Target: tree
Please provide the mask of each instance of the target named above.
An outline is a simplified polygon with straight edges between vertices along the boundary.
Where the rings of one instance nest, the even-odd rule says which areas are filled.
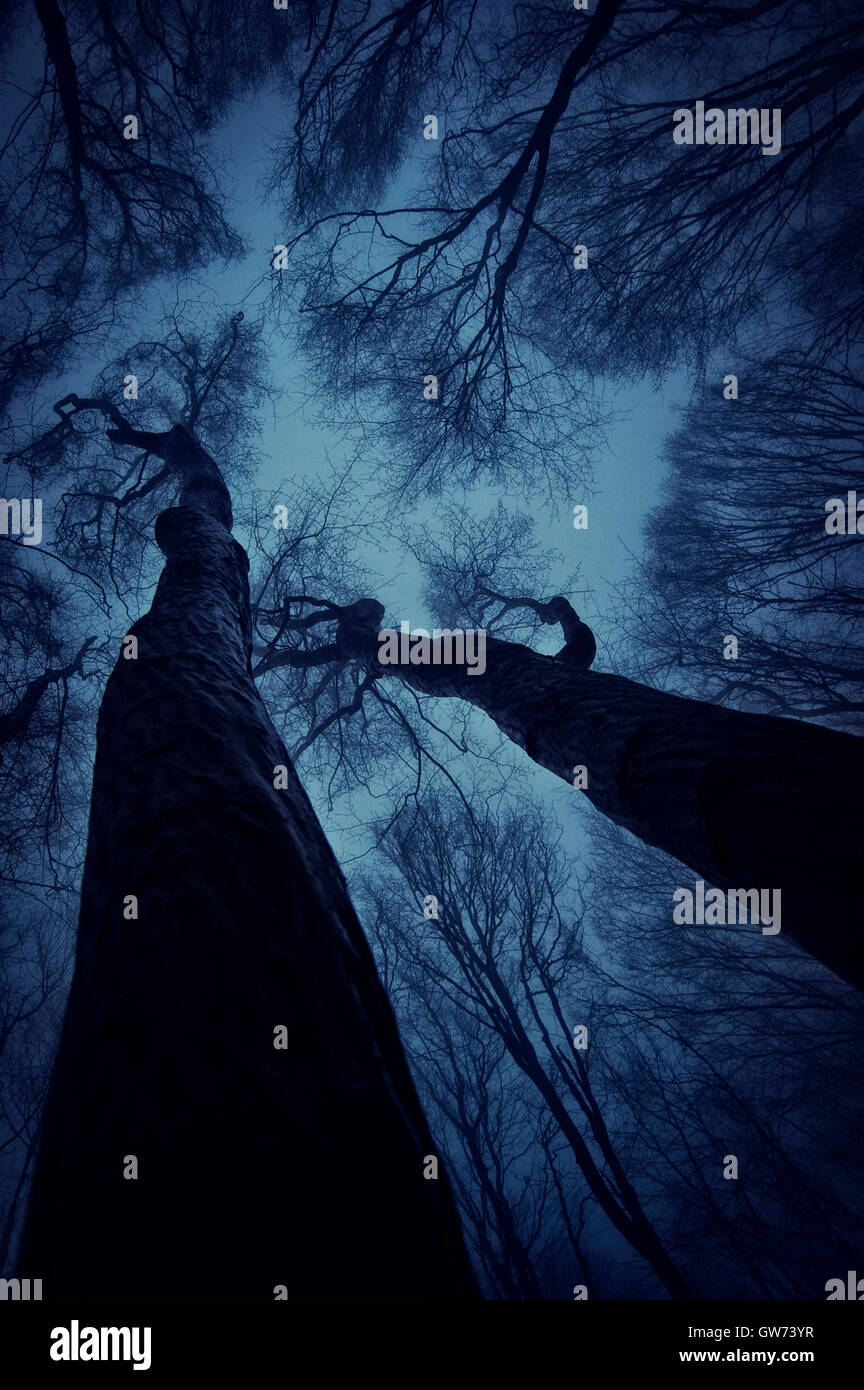
[[[467,1087],[477,1053],[456,1048],[450,1018],[453,1012],[480,1026],[481,1046],[490,1035],[498,1040],[534,1090],[545,1123],[548,1118],[596,1204],[624,1240],[641,1256],[673,1299],[693,1297],[685,1275],[677,1266],[634,1187],[606,1121],[602,1099],[593,1084],[590,1037],[594,1028],[575,980],[582,967],[581,923],[564,895],[569,872],[539,813],[497,815],[490,809],[467,816],[454,797],[432,793],[415,809],[403,811],[385,841],[385,853],[405,883],[401,894],[389,880],[375,888],[367,879],[366,892],[374,904],[377,938],[395,939],[401,957],[410,959],[410,993],[423,999],[421,1029],[428,1033],[430,1016],[447,1020],[433,1031],[433,1050],[455,1102],[441,1101],[449,1113]],[[433,893],[437,904],[435,917],[407,918],[404,887],[418,904]],[[524,1281],[529,1274],[524,1252],[512,1230],[507,1245]],[[481,1153],[474,1162],[488,1191],[490,1184]],[[585,1027],[585,1044],[577,1045],[575,1024]],[[421,1058],[429,1055],[421,1035]]]
[[[832,1271],[852,1264],[862,1218],[856,1108],[863,999],[801,952],[766,957],[756,937],[671,923],[667,889],[674,866],[607,820],[597,819],[584,857],[551,827],[548,808],[477,785],[473,821],[450,791],[438,788],[398,818],[382,845],[391,869],[352,874],[352,888],[400,1023],[400,1030],[456,1191],[470,1245],[496,1296],[518,1298],[567,1296],[576,1277],[593,1297],[646,1297],[646,1272],[613,1237],[558,1123],[562,1108],[597,1153],[590,1115],[630,1177],[665,1249],[701,1298],[815,1298]],[[570,1034],[576,1021],[585,1025],[584,1048],[574,1054]],[[554,1083],[551,1104],[538,1084],[544,1074]],[[600,1170],[613,1182],[601,1150]]]
[[[646,554],[621,594],[628,650],[625,668],[640,678],[731,705],[826,722],[854,733],[862,730],[864,654],[858,633],[863,595],[861,558],[855,534],[826,535],[827,502],[854,489],[864,441],[861,382],[856,372],[839,362],[814,364],[800,353],[788,352],[766,361],[749,363],[742,370],[740,404],[725,400],[716,388],[700,393],[666,448],[672,472],[662,501],[648,521]]]
[[[41,974],[37,910],[56,886],[63,929],[78,864],[79,790],[62,787],[70,746],[83,781],[95,673],[120,646],[101,713],[75,976],[48,1108],[21,1260],[63,1292],[271,1297],[343,1297],[346,1251],[372,1297],[474,1296],[447,1182],[423,1178],[430,1140],[368,947],[285,744],[331,778],[320,800],[365,783],[367,840],[404,824],[430,765],[451,781],[462,754],[497,755],[480,733],[489,714],[506,742],[581,790],[601,813],[719,886],[781,889],[785,934],[860,987],[863,978],[851,880],[863,745],[848,733],[777,716],[778,701],[741,709],[656,687],[666,673],[607,671],[621,632],[596,620],[600,670],[586,668],[585,606],[576,584],[550,586],[539,555],[521,552],[525,528],[501,516],[473,557],[467,530],[453,554],[428,547],[430,607],[456,621],[470,611],[490,633],[484,675],[440,665],[382,666],[376,644],[386,612],[341,530],[335,481],[240,503],[257,561],[251,598],[231,513],[255,465],[255,409],[266,391],[257,328],[231,310],[205,324],[182,304],[187,273],[240,249],[203,141],[236,93],[274,77],[297,123],[273,186],[286,188],[291,266],[323,397],[336,395],[365,449],[386,445],[392,499],[490,478],[558,496],[575,476],[586,486],[602,412],[594,380],[663,371],[683,355],[700,369],[780,306],[781,329],[843,375],[855,360],[861,267],[837,247],[861,228],[849,178],[861,101],[857,39],[849,0],[799,16],[791,0],[676,3],[662,12],[603,0],[586,17],[529,0],[511,13],[465,0],[268,8],[143,0],[133,8],[35,0],[44,50],[4,153],[11,264],[0,393],[32,387],[118,316],[117,357],[87,396],[74,381],[55,390],[57,423],[34,442],[17,416],[10,464],[56,499],[54,549],[22,561],[22,587],[37,598],[53,565],[82,580],[63,639],[14,650],[4,677],[4,798],[47,769],[23,801],[9,858],[19,898],[44,845],[33,906],[20,919],[33,951],[6,934],[15,966],[10,1054],[21,1084],[3,1116],[22,1169],[4,1182],[13,1195],[8,1246],[33,1157],[41,1072],[25,1067],[27,999],[50,1037],[55,965]],[[444,1132],[472,1156],[479,1184],[456,1188],[479,1247],[478,1212],[494,1210],[494,1238],[479,1255],[493,1288],[528,1293],[543,1285],[544,1246],[532,1224],[553,1194],[536,1184],[514,1217],[499,1137],[509,1113],[479,1095],[497,1050],[454,1070],[447,1009],[424,1032],[441,1083]],[[631,1055],[610,1055],[602,1113],[552,1050],[542,1095],[559,1127],[535,1127],[562,1213],[580,1135],[564,1112],[584,1101],[606,1169],[585,1162],[606,1212],[673,1290],[685,1291],[610,1139],[643,1074]],[[678,148],[671,139],[671,109],[707,88],[710,102],[784,107],[784,150]],[[756,1135],[760,1098],[699,1067],[683,1111],[703,1153],[714,1133],[697,1122],[701,1094],[727,1106]],[[181,283],[168,332],[132,342],[130,297],[159,270]],[[749,984],[757,957],[797,976],[818,966],[754,933],[742,955]],[[408,155],[427,190],[382,208],[385,184]],[[533,648],[551,626],[582,643],[577,667]],[[118,402],[131,344],[148,390],[140,404]],[[791,662],[776,667],[790,713],[825,714],[791,682]],[[227,1241],[215,1215],[229,1184],[246,1204]],[[449,119],[440,146],[421,144],[419,103]],[[636,1120],[630,1130],[659,1189],[657,1152]],[[540,943],[527,965],[545,989],[555,968]],[[673,1049],[690,1063],[703,1039],[682,1024]],[[124,139],[125,110],[144,113],[139,144]],[[657,100],[656,72],[668,74],[675,98]],[[290,286],[273,264],[274,308]],[[397,799],[381,793],[391,767],[398,767]],[[483,818],[460,788],[467,826]],[[695,1182],[702,1226],[712,1198]],[[285,1202],[285,1172],[303,1207]]]
[[[293,239],[300,310],[309,317],[305,341],[329,398],[365,403],[369,442],[390,445],[387,474],[402,493],[484,475],[501,482],[544,479],[554,496],[572,476],[584,477],[589,428],[599,416],[589,385],[598,377],[656,375],[683,361],[704,369],[712,356],[750,333],[788,333],[819,351],[857,342],[862,300],[860,265],[842,249],[861,240],[861,203],[852,190],[859,159],[854,129],[864,113],[857,18],[852,0],[804,9],[787,0],[710,7],[694,0],[654,9],[601,0],[583,17],[532,0],[503,15],[499,6],[440,5],[431,0],[369,13],[348,6],[303,74],[293,141],[275,175],[290,215],[303,223]],[[709,109],[782,112],[781,144],[765,158],[761,143],[678,146],[673,139],[673,112],[702,98]],[[419,98],[447,124],[432,158],[423,158]],[[419,191],[384,195],[385,183],[400,160]],[[354,156],[358,128],[364,131],[364,161]],[[436,379],[434,400],[421,387],[430,374]],[[370,112],[371,91],[382,94],[378,114]]]
[[[589,896],[584,935],[591,944],[584,985],[602,1004],[595,1016],[593,1061],[597,1086],[603,1089],[616,1138],[664,1211],[664,1231],[705,1297],[819,1298],[834,1270],[852,1267],[862,1220],[858,1096],[862,1031],[862,997],[802,953],[789,951],[767,958],[757,937],[742,936],[735,926],[706,935],[701,927],[684,928],[670,921],[668,907],[669,862],[610,823],[597,819],[591,836],[590,873],[600,892]],[[737,1172],[729,1172],[728,1156],[736,1158]]]
[[[2,667],[0,673],[0,966],[0,1270],[12,1260],[38,1138],[38,1126],[62,1015],[63,998],[73,951],[77,880],[87,800],[80,769],[103,654],[95,636],[81,638],[89,615],[70,582],[69,573],[59,564],[50,569],[45,549],[5,538],[0,546]]]
[[[287,645],[274,654],[269,664],[310,666],[361,659],[371,679],[390,675],[423,694],[464,700],[487,713],[503,733],[538,763],[572,785],[576,766],[587,769],[586,798],[601,812],[648,843],[666,851],[720,888],[779,888],[783,896],[783,924],[791,937],[842,977],[863,986],[862,953],[856,937],[856,891],[848,867],[854,860],[856,808],[861,806],[864,742],[852,736],[801,721],[742,712],[660,691],[618,675],[576,668],[517,643],[486,637],[486,672],[477,676],[464,665],[442,663],[441,639],[430,647],[431,664],[381,664],[377,637],[384,615],[383,605],[363,600],[364,621],[337,629],[337,638],[309,653]],[[329,608],[314,621],[337,621],[348,609]],[[825,903],[831,903],[831,925],[824,923]],[[304,595],[305,604],[322,602]]]
[[[303,22],[300,5],[285,13],[210,0],[200,5],[189,0],[144,0],[132,7],[105,0],[93,6],[76,0],[33,0],[33,10],[18,1],[19,30],[6,56],[10,87],[20,94],[19,107],[12,112],[0,167],[7,280],[0,304],[0,409],[18,392],[59,368],[73,345],[111,328],[119,300],[156,276],[200,269],[216,256],[234,257],[242,250],[242,239],[224,216],[224,198],[207,147],[207,137],[238,92],[255,88],[266,75],[278,71]]]
[[[79,649],[73,658],[60,667],[48,667],[38,676],[28,681],[23,693],[13,708],[0,716],[0,744],[27,733],[32,718],[44,693],[52,685],[67,681],[74,675],[82,673],[83,659],[95,639],[90,637]]]
[[[361,1264],[368,1297],[471,1297],[474,1291],[446,1181],[424,1184],[421,1165],[431,1143],[372,958],[331,851],[252,682],[247,556],[231,535],[231,502],[217,464],[183,425],[159,434],[118,423],[108,434],[118,443],[154,453],[179,484],[179,503],[158,516],[155,535],[166,562],[150,612],[135,623],[106,687],[101,708],[75,967],[18,1265],[39,1272],[54,1296],[271,1297],[281,1284],[294,1297],[338,1297]],[[228,1240],[219,1216],[227,1189],[243,1192],[244,1209]]]

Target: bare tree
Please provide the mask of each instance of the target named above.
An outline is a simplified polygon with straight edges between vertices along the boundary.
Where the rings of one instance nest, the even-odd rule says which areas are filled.
[[[388,446],[387,475],[403,493],[482,473],[505,482],[545,480],[553,494],[585,469],[584,449],[598,416],[588,385],[598,375],[657,373],[682,360],[704,366],[709,353],[757,325],[781,302],[800,342],[855,344],[861,312],[860,266],[842,250],[860,239],[862,206],[852,190],[859,159],[853,129],[864,112],[857,19],[852,1],[803,9],[787,0],[707,7],[691,0],[654,10],[603,0],[582,17],[532,1],[513,9],[418,0],[380,12],[342,7],[303,76],[293,144],[277,170],[291,216],[306,221],[295,236],[308,349],[332,398],[366,405],[366,428],[376,447]],[[782,141],[775,154],[763,158],[760,145],[675,145],[672,112],[703,98],[707,107],[741,111],[746,123],[762,109],[782,111]],[[421,159],[421,114],[409,91],[444,123],[439,159]],[[381,190],[401,157],[422,187],[388,205]],[[354,156],[358,128],[364,130],[364,161]],[[437,382],[434,400],[421,389],[432,374]],[[374,89],[380,111],[369,112]]]
[[[568,1108],[594,1144],[570,1073],[568,1035],[575,1021],[586,1024],[585,1077],[610,1142],[636,1183],[668,1251],[702,1297],[814,1298],[829,1275],[853,1259],[861,1223],[860,1160],[856,1147],[862,1013],[860,997],[802,954],[770,959],[731,929],[703,942],[704,928],[673,925],[668,906],[669,864],[607,822],[598,822],[588,868],[557,851],[547,817],[519,802],[468,819],[452,795],[425,798],[418,813],[403,813],[384,846],[401,882],[367,872],[357,895],[429,1110],[477,1259],[497,1296],[533,1297],[520,1259],[525,1255],[545,1297],[561,1296],[562,1281],[578,1267],[593,1296],[628,1286],[624,1268],[604,1269],[604,1234],[593,1194],[585,1223],[585,1177],[561,1152],[560,1106]],[[538,1084],[538,1066],[549,1075],[557,1102]],[[530,1066],[520,1022],[537,1054]],[[496,1123],[506,1097],[510,1116],[505,1127]],[[519,1154],[525,1155],[526,1189],[520,1186]],[[525,1097],[525,1082],[537,1095],[533,1111]],[[436,895],[435,916],[428,916],[428,893]],[[509,1224],[521,1240],[507,1245]],[[576,1239],[567,1261],[567,1234]],[[730,1181],[729,1156],[739,1165]],[[510,1073],[522,1068],[522,1087]]]
[[[597,809],[647,842],[667,851],[716,886],[775,888],[783,892],[783,923],[789,935],[831,968],[860,987],[864,979],[855,930],[856,895],[848,869],[853,854],[855,809],[861,805],[862,740],[809,723],[735,710],[661,691],[628,679],[539,654],[524,645],[487,636],[484,674],[446,660],[441,637],[430,643],[429,662],[381,663],[378,642],[385,608],[370,598],[342,608],[307,595],[293,597],[294,604],[318,607],[312,622],[337,624],[334,639],[309,652],[286,640],[268,660],[268,665],[324,666],[362,659],[369,681],[389,676],[426,695],[461,699],[488,714],[501,731],[538,763],[572,785],[577,768],[586,773],[578,787]],[[307,619],[292,616],[290,605],[283,624],[286,637]],[[831,926],[822,922],[826,901],[832,905]],[[562,615],[568,623],[573,611],[568,602]]]
[[[724,400],[718,389],[702,392],[667,446],[671,472],[662,503],[649,519],[646,553],[630,583],[621,587],[622,626],[629,639],[625,668],[640,678],[731,705],[827,722],[857,733],[864,727],[864,654],[859,633],[864,587],[856,534],[826,535],[826,502],[854,489],[864,450],[864,402],[860,377],[852,369],[790,353],[740,370],[740,403]]]
[[[625,1242],[643,1258],[672,1297],[692,1297],[686,1277],[676,1265],[631,1182],[604,1117],[602,1097],[593,1086],[590,1046],[585,1051],[573,1025],[594,1027],[576,983],[582,960],[579,906],[565,903],[565,885],[570,875],[540,814],[501,815],[489,810],[468,817],[454,798],[429,794],[417,809],[401,813],[383,848],[419,905],[434,894],[437,916],[408,920],[401,898],[388,882],[374,890],[376,935],[394,936],[413,963],[412,989],[429,999],[423,1014],[439,1012],[439,996],[448,1012],[464,1013],[498,1038],[552,1119],[594,1201]],[[457,1053],[450,1028],[436,1034],[437,1048],[454,1048],[445,1064],[457,1090],[473,1063]]]
[[[75,966],[19,1259],[21,1270],[39,1270],[55,1296],[192,1297],[201,1294],[267,1299],[282,1285],[296,1297],[334,1297],[344,1284],[344,1258],[362,1260],[366,1292],[376,1297],[472,1297],[474,1291],[446,1181],[424,1185],[421,1162],[431,1145],[385,997],[334,857],[252,681],[248,557],[231,535],[232,504],[217,464],[182,424],[160,434],[119,423],[109,433],[117,445],[153,455],[179,492],[178,504],[158,514],[155,537],[166,561],[151,610],[134,624],[107,686],[101,706]],[[243,1193],[244,1211],[228,1236],[217,1216],[228,1188]]]
[[[706,1296],[821,1298],[826,1279],[854,1258],[862,1223],[860,1146],[858,1142],[862,999],[804,955],[788,953],[769,959],[733,927],[704,937],[704,928],[673,925],[668,908],[669,864],[608,822],[598,822],[592,838],[591,866],[603,897],[589,903],[587,930],[594,944],[588,968],[604,1007],[597,1014],[595,1064],[608,1091],[615,1128],[652,1191],[665,1194],[672,1244],[696,1271]],[[737,1176],[729,1171],[729,1155],[737,1161]]]
[[[289,13],[234,5],[221,0],[157,0],[127,6],[112,0],[35,0],[17,5],[20,26],[8,44],[5,73],[17,100],[0,156],[6,282],[0,300],[0,406],[6,406],[11,394],[59,367],[70,346],[113,325],[119,295],[164,273],[182,274],[241,251],[243,242],[224,216],[224,197],[206,138],[238,92],[253,88],[278,70],[305,20],[297,4]]]
[[[39,1127],[62,1018],[62,1009],[73,952],[75,897],[72,891],[41,892],[35,882],[26,893],[24,883],[13,896],[5,882],[0,887],[0,1067],[4,1081],[0,1093],[0,1269],[6,1269],[14,1256],[39,1137]]]

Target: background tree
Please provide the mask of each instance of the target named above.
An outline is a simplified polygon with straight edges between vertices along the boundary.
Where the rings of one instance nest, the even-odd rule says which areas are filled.
[[[484,475],[514,486],[543,479],[558,497],[568,477],[583,477],[589,428],[599,417],[589,385],[597,377],[657,375],[681,361],[702,366],[749,331],[765,336],[772,311],[772,337],[794,323],[795,340],[823,348],[857,340],[862,295],[860,265],[842,249],[861,240],[855,129],[864,109],[856,13],[851,1],[802,9],[786,0],[706,8],[695,0],[657,10],[602,0],[585,16],[529,2],[504,15],[497,6],[441,6],[430,1],[373,14],[349,9],[304,72],[293,142],[274,175],[291,215],[305,224],[294,239],[307,346],[330,399],[365,403],[367,432],[377,448],[391,444],[386,475],[401,492]],[[782,148],[766,158],[758,145],[678,147],[672,140],[673,111],[703,98],[708,107],[782,110]],[[423,156],[420,101],[442,121],[441,141]],[[421,384],[430,372],[437,378],[437,399],[425,400]],[[383,188],[401,158],[404,176],[388,197]],[[353,158],[357,129],[364,129],[365,160]],[[383,96],[378,117],[368,111],[372,88]]]
[[[109,0],[92,5],[74,0],[17,0],[6,55],[7,94],[14,90],[15,107],[0,159],[6,280],[0,304],[0,409],[18,391],[58,368],[72,345],[111,328],[118,298],[158,276],[180,275],[203,267],[214,257],[235,257],[243,242],[224,214],[225,193],[217,178],[208,137],[237,94],[250,91],[280,66],[305,17],[299,4],[286,12],[232,5],[221,0],[144,1],[132,7]]]
[[[554,1135],[565,1147],[591,1197],[622,1238],[640,1255],[672,1297],[692,1297],[684,1273],[677,1267],[628,1175],[605,1121],[602,1098],[593,1087],[590,1038],[594,1023],[576,984],[582,958],[578,913],[562,901],[569,873],[539,813],[497,816],[491,808],[468,817],[453,797],[428,795],[417,810],[403,812],[385,840],[384,850],[421,906],[428,893],[437,899],[437,915],[428,918],[417,908],[411,919],[389,880],[375,887],[367,880],[366,897],[373,895],[376,938],[396,939],[399,959],[410,958],[410,1000],[422,999],[421,1068],[428,1065],[428,1015],[448,1020],[437,1034],[437,1049],[451,1049],[444,1069],[450,1091],[460,1091],[472,1069],[456,1051],[448,1024],[453,1011],[479,1028],[481,1045],[491,1033],[533,1088],[544,1124],[552,1123]],[[473,1161],[482,1194],[489,1186],[482,1154]],[[507,1251],[519,1268],[522,1263],[513,1233]],[[586,1047],[576,1047],[576,1026],[586,1028]],[[526,1132],[521,1141],[540,1147],[540,1140]],[[417,1030],[410,1017],[403,1031],[414,1038]],[[449,1116],[446,1099],[437,1101]],[[458,1127],[468,1128],[467,1115]]]
[[[22,1215],[73,950],[78,875],[88,795],[86,754],[104,656],[93,635],[85,636],[88,615],[62,564],[52,565],[42,550],[5,537],[0,547],[0,786],[0,1175],[0,1269],[10,1263]]]
[[[704,1291],[738,1289],[744,1297],[820,1298],[835,1269],[847,1268],[861,1222],[857,1102],[862,1019],[861,997],[800,952],[766,955],[733,927],[713,933],[672,923],[668,905],[669,864],[608,822],[596,822],[590,864],[603,893],[586,920],[591,976],[603,1005],[596,1018],[594,1059],[619,1141],[668,1215],[668,1239]],[[726,1155],[738,1157],[738,1179],[723,1177]]]
[[[687,409],[681,428],[667,444],[670,473],[663,500],[648,521],[646,553],[622,594],[628,670],[651,683],[684,690],[725,704],[825,722],[857,733],[862,729],[864,659],[859,632],[862,597],[862,567],[855,534],[826,535],[826,501],[854,490],[864,452],[861,379],[851,368],[825,362],[816,368],[802,353],[791,353],[747,367],[739,403],[726,402],[716,390],[707,391]],[[737,656],[724,657],[725,636],[736,636]]]
[[[368,871],[355,890],[426,1106],[435,1121],[473,1252],[495,1298],[569,1298],[574,1281],[587,1282],[591,1297],[649,1296],[644,1272],[614,1239],[558,1124],[563,1106],[594,1146],[590,1123],[567,1074],[582,1072],[610,1144],[632,1175],[666,1249],[700,1297],[805,1298],[820,1297],[831,1271],[848,1267],[861,1221],[855,1110],[862,1017],[860,997],[802,954],[765,957],[756,942],[735,932],[673,925],[668,902],[669,864],[608,822],[597,821],[589,862],[565,860],[545,810],[487,796],[488,809],[479,828],[449,793],[424,798],[418,813],[403,813],[383,844],[399,881]],[[540,1174],[548,1183],[541,1233],[559,1240],[545,1246],[533,1231]],[[587,1024],[587,1048],[572,1065],[572,1022]],[[533,1045],[536,1063],[554,1081],[551,1103],[532,1066],[521,1073]],[[438,896],[437,919],[423,912],[428,891]],[[507,1131],[499,1134],[496,1120],[506,1105]],[[730,1154],[738,1164],[737,1177],[728,1177]]]

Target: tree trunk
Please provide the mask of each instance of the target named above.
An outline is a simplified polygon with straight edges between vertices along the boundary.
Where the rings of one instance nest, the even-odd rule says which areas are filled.
[[[579,671],[518,644],[486,638],[486,673],[470,675],[465,666],[419,665],[377,666],[379,673],[399,677],[424,694],[461,697],[489,714],[501,730],[535,761],[572,784],[574,766],[585,765],[589,780],[583,794],[603,813],[644,841],[673,855],[708,882],[722,888],[774,888],[782,891],[782,930],[844,979],[864,989],[864,955],[859,927],[860,899],[856,869],[860,853],[864,775],[864,739],[801,721],[742,712],[662,692],[616,675]]]
[[[167,560],[150,612],[135,624],[138,659],[118,659],[101,706],[75,969],[18,1264],[23,1275],[43,1278],[45,1297],[272,1299],[280,1284],[292,1299],[456,1299],[477,1297],[445,1175],[425,1181],[423,1156],[435,1153],[407,1068],[392,1015],[337,863],[251,679],[248,557],[230,535],[230,501],[214,462],[181,427],[164,436],[162,455],[182,478],[181,505],[159,515],[155,537]],[[288,767],[288,789],[273,788],[278,765]],[[288,1050],[274,1048],[274,1031],[287,1025]],[[135,443],[134,431],[120,431],[119,442]]]

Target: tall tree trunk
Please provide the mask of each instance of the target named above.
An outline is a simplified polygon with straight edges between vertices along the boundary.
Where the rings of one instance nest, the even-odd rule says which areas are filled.
[[[283,1284],[291,1299],[452,1299],[477,1297],[446,1178],[423,1180],[423,1157],[435,1151],[407,1069],[392,1015],[336,861],[251,679],[248,557],[230,535],[230,502],[215,463],[181,427],[164,436],[146,436],[182,479],[181,505],[159,515],[155,535],[166,561],[151,610],[134,625],[138,659],[118,659],[101,706],[75,971],[47,1108],[19,1262],[22,1275],[43,1278],[45,1296],[271,1299]],[[123,443],[145,443],[144,437],[125,429],[112,435]],[[273,788],[277,766],[288,767],[288,789]],[[274,1031],[287,1025],[288,1050],[274,1048]]]
[[[646,842],[669,852],[710,883],[723,888],[773,888],[782,890],[782,930],[841,977],[864,989],[864,950],[860,926],[860,894],[856,870],[860,853],[864,775],[864,739],[797,720],[742,712],[662,692],[616,675],[580,671],[518,644],[487,638],[486,672],[470,675],[464,666],[420,665],[377,666],[380,674],[397,676],[424,693],[463,698],[488,713],[502,731],[538,763],[572,784],[574,765],[586,766],[589,781],[583,793],[599,810]],[[372,646],[364,648],[373,664]]]

